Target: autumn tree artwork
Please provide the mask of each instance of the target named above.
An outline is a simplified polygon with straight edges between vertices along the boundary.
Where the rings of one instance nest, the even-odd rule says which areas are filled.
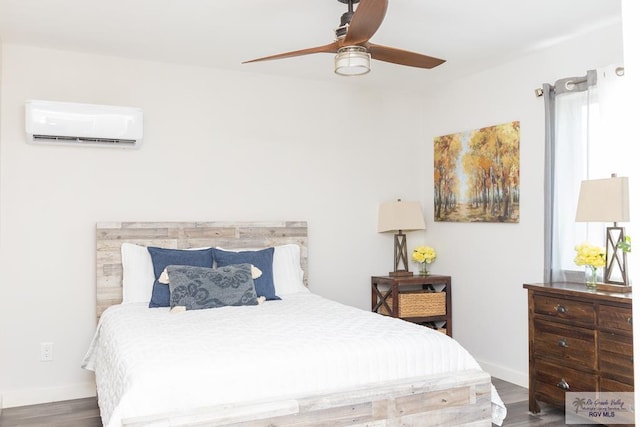
[[[519,222],[520,130],[520,121],[512,122],[438,137],[434,137],[434,221],[453,222],[494,222],[515,223]]]

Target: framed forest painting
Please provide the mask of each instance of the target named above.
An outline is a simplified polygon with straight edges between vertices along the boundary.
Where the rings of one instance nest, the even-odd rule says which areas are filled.
[[[434,221],[451,222],[494,222],[515,223],[519,222],[519,183],[520,169],[519,165],[520,127],[519,120],[507,123],[443,136],[434,137]]]

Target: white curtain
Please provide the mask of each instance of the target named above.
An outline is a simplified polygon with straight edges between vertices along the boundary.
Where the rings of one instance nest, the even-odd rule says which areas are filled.
[[[611,66],[597,70],[598,83],[595,92],[597,102],[594,110],[599,120],[595,121],[592,131],[596,142],[593,146],[591,155],[592,159],[590,167],[594,176],[589,178],[607,177],[612,173],[616,173],[620,176],[631,176],[633,171],[631,167],[632,154],[630,147],[632,136],[628,134],[627,120],[636,119],[631,116],[634,107],[626,104],[625,83],[622,67]]]
[[[556,82],[554,86],[545,85],[545,92],[554,91],[549,94],[545,93],[545,102],[547,110],[547,160],[550,164],[547,169],[547,199],[545,252],[547,257],[545,264],[545,280],[581,282],[584,278],[584,270],[574,264],[575,245],[585,242],[605,247],[605,227],[609,224],[597,223],[575,223],[575,216],[581,180],[607,178],[614,172],[619,176],[627,176],[633,182],[628,133],[624,132],[624,120],[628,120],[629,108],[625,104],[623,69],[617,66],[610,66],[601,69],[589,71],[586,76],[563,79]]]
[[[598,142],[592,157],[593,178],[610,176],[611,172],[621,176],[629,177],[630,215],[631,222],[617,224],[625,228],[625,235],[635,237],[636,245],[640,240],[637,234],[638,229],[636,217],[640,201],[634,189],[640,181],[640,166],[636,152],[637,140],[637,133],[630,132],[631,128],[637,128],[628,123],[638,123],[637,104],[637,94],[629,90],[630,83],[625,80],[623,67],[617,66],[610,66],[598,70],[598,82],[597,89],[599,121],[597,123],[599,127],[594,132]],[[637,247],[627,257],[627,268],[630,282],[633,282],[633,272],[638,270],[638,252]],[[602,239],[603,231],[596,235],[591,227],[589,233],[589,238],[595,242],[597,238]],[[622,277],[615,277],[617,281]],[[603,224],[604,227],[612,224]]]

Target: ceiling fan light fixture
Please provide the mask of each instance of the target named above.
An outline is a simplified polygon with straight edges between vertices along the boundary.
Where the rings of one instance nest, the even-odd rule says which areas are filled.
[[[370,72],[370,62],[371,56],[365,48],[360,46],[346,46],[339,49],[337,54],[335,57],[335,73],[344,76],[354,76],[366,74]]]

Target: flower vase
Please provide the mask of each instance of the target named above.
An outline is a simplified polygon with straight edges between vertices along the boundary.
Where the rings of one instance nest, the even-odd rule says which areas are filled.
[[[585,270],[585,284],[587,289],[590,289],[595,290],[597,285],[597,268],[591,265],[586,265]]]
[[[425,276],[429,275],[429,272],[427,268],[427,264],[426,262],[422,262],[421,264],[420,262],[420,267],[419,274]]]

